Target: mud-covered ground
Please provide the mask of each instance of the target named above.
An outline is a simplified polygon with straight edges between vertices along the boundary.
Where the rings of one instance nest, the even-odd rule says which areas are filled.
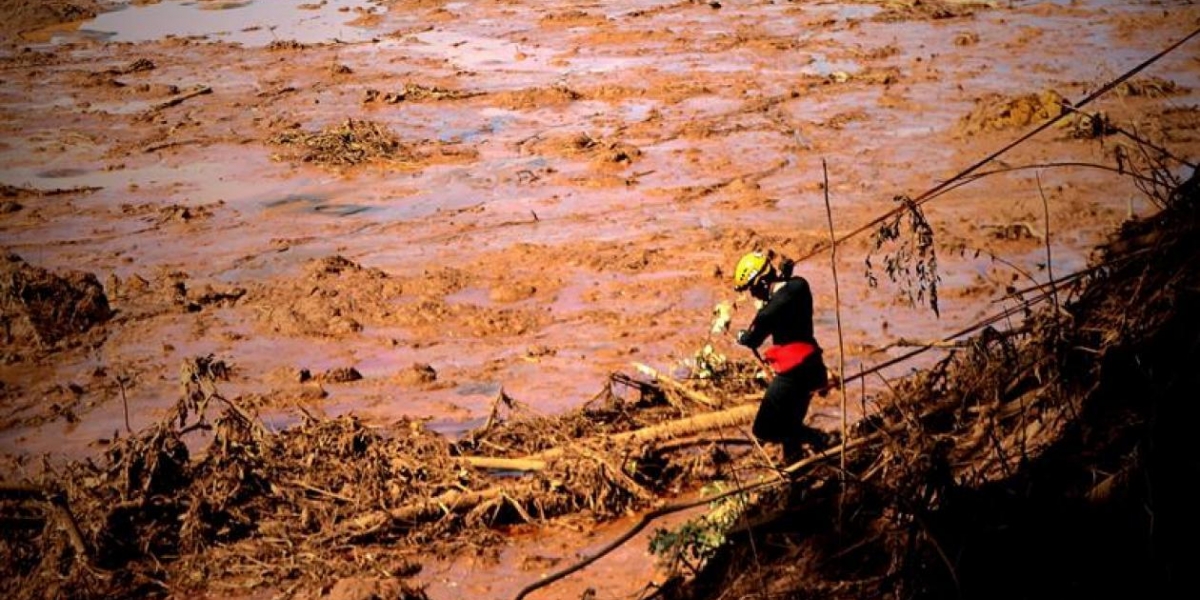
[[[357,414],[376,424],[412,416],[451,436],[482,422],[500,391],[549,415],[579,406],[635,361],[674,372],[705,345],[745,358],[727,337],[708,335],[712,307],[734,297],[728,283],[731,266],[745,250],[766,246],[798,259],[816,294],[817,332],[831,366],[838,366],[838,307],[828,252],[817,252],[829,236],[821,162],[827,163],[834,230],[846,234],[934,186],[1055,115],[1059,98],[1076,102],[1200,26],[1200,9],[1183,2],[642,2],[265,2],[4,2],[0,59],[0,245],[7,254],[0,374],[0,447],[5,453],[77,458],[94,454],[113,433],[159,421],[178,396],[180,363],[211,353],[232,366],[223,390],[280,427],[297,420],[297,407],[318,415]],[[957,188],[922,206],[937,243],[936,314],[920,281],[893,283],[885,269],[896,243],[873,251],[872,228],[838,247],[838,287],[847,376],[899,355],[913,342],[936,341],[1016,303],[1005,294],[1081,269],[1102,233],[1155,208],[1130,177],[1146,147],[1119,132],[1068,117],[982,170],[1008,170]],[[1193,40],[1085,107],[1112,125],[1185,158],[1200,156],[1200,52]],[[456,561],[423,572],[431,597],[505,597],[620,530],[567,525],[515,538],[499,566]],[[634,545],[552,589],[567,598],[593,587],[605,598],[632,595],[654,576],[653,557]],[[811,422],[833,429],[841,410],[833,394],[814,403]],[[936,351],[883,372],[893,378],[935,358]],[[752,314],[743,298],[733,328]],[[870,376],[856,394],[887,384]]]

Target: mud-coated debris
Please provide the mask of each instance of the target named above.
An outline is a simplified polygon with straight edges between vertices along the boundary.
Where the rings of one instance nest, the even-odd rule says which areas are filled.
[[[538,141],[531,146],[532,150],[538,153],[572,158],[577,157],[587,158],[596,166],[616,165],[622,167],[630,165],[642,156],[642,151],[635,146],[621,141],[597,138],[586,132],[578,132],[571,134],[547,137]]]
[[[992,4],[984,0],[975,1],[971,0],[900,0],[887,3],[886,8],[873,16],[871,20],[882,22],[892,22],[914,20],[938,20],[971,17],[977,10],[993,8]]]
[[[1140,77],[1123,82],[1114,89],[1116,93],[1123,96],[1129,96],[1153,98],[1157,98],[1185,93],[1188,89],[1172,81],[1156,77]]]
[[[266,46],[267,50],[272,51],[297,50],[302,50],[308,48],[308,45],[294,40],[274,40]]]
[[[960,120],[958,131],[962,135],[1024,127],[1040,123],[1061,116],[1065,110],[1064,105],[1067,101],[1065,97],[1052,89],[1035,94],[1026,94],[1015,97],[1007,97],[993,94],[977,100],[975,109]]]
[[[347,577],[336,582],[327,594],[320,596],[321,600],[423,600],[428,598],[423,590],[410,587],[402,581],[397,579],[382,579],[366,577]]]
[[[159,222],[173,221],[186,223],[198,218],[205,218],[210,217],[212,213],[210,208],[206,206],[192,207],[173,204],[159,209]]]
[[[17,255],[9,254],[0,260],[0,321],[3,327],[3,344],[30,343],[51,346],[64,339],[83,332],[110,319],[113,314],[102,286],[94,274],[73,270],[58,274],[30,265]]]
[[[0,214],[9,214],[20,211],[24,208],[21,204],[13,200],[7,200],[0,201]]]
[[[953,39],[953,43],[957,46],[971,46],[977,44],[981,37],[975,32],[958,32]]]
[[[340,383],[356,381],[363,378],[361,374],[354,367],[337,367],[323,372],[319,377],[320,381],[328,383]]]
[[[40,196],[39,190],[23,187],[14,186],[6,184],[0,184],[0,197],[5,198],[5,203],[10,202],[6,199],[18,199]]]
[[[324,389],[319,380],[308,380],[301,385],[298,389],[297,400],[311,401],[320,400],[329,396],[328,392]]]
[[[434,101],[452,99],[468,98],[479,94],[457,90],[449,90],[434,86],[428,86],[412,83],[406,83],[400,91],[382,92],[378,89],[370,88],[365,91],[362,102],[366,104],[377,102],[392,104],[408,101],[416,102],[430,100]]]
[[[436,381],[438,376],[437,372],[431,365],[423,363],[415,363],[408,368],[400,371],[397,375],[397,379],[400,383],[408,385],[419,385],[432,383]]]
[[[557,351],[553,348],[543,345],[538,345],[527,348],[523,356],[528,359],[534,360],[545,357],[550,357],[556,355]]]
[[[229,306],[234,304],[247,293],[247,289],[236,286],[217,286],[207,283],[198,287],[187,290],[186,295],[189,302],[202,306]]]
[[[501,303],[509,303],[527,299],[535,295],[537,291],[536,287],[530,284],[514,283],[512,284],[503,284],[492,288],[489,292],[489,299],[494,302]]]
[[[252,290],[244,301],[259,309],[258,313],[264,324],[274,332],[295,335],[339,336],[361,331],[365,324],[384,324],[394,317],[395,305],[402,292],[402,284],[378,269],[364,267],[339,255],[312,260],[305,267],[305,276],[277,284],[260,286]]]
[[[271,138],[271,143],[294,148],[294,156],[302,161],[326,165],[348,166],[376,160],[407,161],[415,160],[415,156],[410,148],[399,140],[397,136],[386,126],[371,121],[348,119],[341,124],[328,127],[318,132],[291,130],[285,131]]]
[[[120,70],[122,74],[125,74],[147,71],[155,69],[157,65],[152,61],[145,58],[138,58]]]

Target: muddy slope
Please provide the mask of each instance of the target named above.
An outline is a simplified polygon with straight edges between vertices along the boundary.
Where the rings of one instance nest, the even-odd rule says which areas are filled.
[[[1168,208],[1152,219],[1128,222],[1094,258],[1095,272],[1081,289],[1059,292],[1063,312],[1043,311],[1031,329],[1006,337],[989,331],[942,364],[905,382],[885,404],[882,414],[856,432],[877,441],[848,454],[845,487],[832,468],[813,468],[797,480],[786,510],[775,508],[713,557],[695,579],[681,589],[663,589],[663,597],[710,598],[746,597],[951,598],[1167,597],[1184,584],[1184,571],[1200,557],[1192,541],[1200,531],[1200,521],[1186,491],[1200,472],[1190,438],[1200,410],[1194,401],[1200,388],[1200,320],[1194,311],[1200,286],[1195,239],[1200,222],[1199,181],[1194,177],[1170,195]]]

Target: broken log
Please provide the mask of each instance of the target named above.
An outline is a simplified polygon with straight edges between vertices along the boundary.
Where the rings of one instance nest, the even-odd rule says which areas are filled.
[[[662,442],[727,427],[737,427],[751,422],[758,410],[758,403],[742,405],[721,411],[706,413],[628,432],[606,436],[607,441],[616,445],[630,445]],[[535,471],[543,469],[548,462],[563,455],[565,448],[557,447],[539,453],[519,458],[462,457],[463,461],[477,468],[522,471]]]

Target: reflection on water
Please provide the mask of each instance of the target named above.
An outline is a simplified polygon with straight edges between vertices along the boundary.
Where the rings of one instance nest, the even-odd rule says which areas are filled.
[[[145,42],[171,36],[180,37],[206,36],[216,40],[239,43],[249,46],[267,45],[274,41],[294,41],[302,43],[319,43],[361,41],[372,38],[370,30],[350,25],[351,21],[372,7],[367,0],[254,0],[227,2],[167,0],[156,4],[129,5],[117,10],[101,14],[83,25],[77,35],[120,42]]]

